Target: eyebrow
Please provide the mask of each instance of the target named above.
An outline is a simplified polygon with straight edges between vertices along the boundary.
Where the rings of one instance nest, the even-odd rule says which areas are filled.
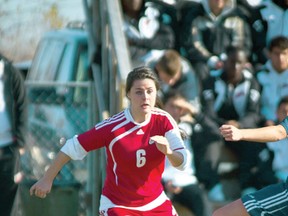
[[[152,87],[144,88],[138,87],[134,88],[137,90],[139,90],[152,89],[154,88]]]

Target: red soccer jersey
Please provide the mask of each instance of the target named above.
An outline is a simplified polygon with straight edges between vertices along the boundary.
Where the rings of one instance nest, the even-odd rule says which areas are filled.
[[[125,110],[98,124],[92,129],[78,136],[78,141],[87,152],[96,149],[106,146],[107,160],[106,178],[102,194],[109,198],[114,204],[133,207],[144,205],[152,201],[162,193],[163,189],[161,182],[162,173],[164,169],[165,155],[159,151],[154,143],[149,142],[151,136],[158,135],[165,136],[174,143],[169,142],[171,150],[181,149],[185,149],[179,133],[177,124],[168,113],[162,110],[156,108],[152,110],[151,118],[140,124],[134,121],[128,109]]]

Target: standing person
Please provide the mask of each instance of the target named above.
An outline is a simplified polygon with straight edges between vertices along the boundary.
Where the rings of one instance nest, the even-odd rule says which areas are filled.
[[[1,124],[0,131],[0,200],[0,214],[4,216],[10,216],[18,187],[14,180],[14,176],[19,170],[19,149],[24,147],[25,143],[27,112],[25,90],[24,81],[20,72],[14,68],[8,60],[0,54],[0,120]]]
[[[253,193],[244,196],[240,199],[228,204],[214,212],[212,216],[247,216],[270,215],[284,216],[288,215],[288,179],[287,177],[286,182],[282,182],[277,184],[273,184]],[[278,141],[282,139],[287,138],[288,132],[288,116],[279,124],[272,126],[268,126],[260,128],[254,129],[238,129],[231,125],[222,125],[220,128],[221,133],[226,140],[233,141],[245,140],[253,142],[273,142]]]
[[[151,69],[146,67],[138,67],[128,74],[126,86],[126,94],[130,102],[130,107],[115,115],[97,124],[91,130],[67,140],[53,163],[41,179],[32,186],[30,190],[30,194],[43,198],[50,192],[53,181],[57,174],[66,163],[72,159],[82,159],[90,151],[104,147],[106,148],[107,158],[106,178],[102,192],[99,211],[100,215],[130,215],[138,214],[163,215],[176,215],[170,200],[165,195],[161,181],[166,156],[174,167],[184,170],[189,163],[189,153],[185,147],[178,128],[177,124],[168,113],[160,109],[154,107],[156,102],[157,92],[159,85],[157,78]]]

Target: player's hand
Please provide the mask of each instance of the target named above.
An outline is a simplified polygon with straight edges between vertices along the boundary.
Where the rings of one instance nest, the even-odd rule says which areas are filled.
[[[50,193],[52,187],[52,183],[54,182],[48,180],[43,177],[44,178],[42,178],[33,185],[30,189],[30,194],[31,196],[34,195],[40,198],[45,198],[48,193]]]
[[[170,146],[167,140],[164,136],[160,136],[156,135],[157,136],[150,137],[150,140],[155,142],[157,149],[161,152],[166,155],[172,154],[173,152],[170,148]]]
[[[230,141],[237,141],[241,140],[242,136],[242,135],[241,131],[234,126],[230,125],[223,125],[219,128],[222,135],[225,140]]]

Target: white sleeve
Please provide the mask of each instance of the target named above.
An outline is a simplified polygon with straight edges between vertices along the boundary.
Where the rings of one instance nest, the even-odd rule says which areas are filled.
[[[81,160],[86,156],[88,152],[82,147],[77,138],[77,136],[75,136],[72,138],[67,140],[63,147],[62,146],[61,151],[67,155],[73,160]]]
[[[191,160],[191,155],[190,153],[185,146],[180,134],[179,131],[173,130],[169,130],[165,135],[165,136],[167,139],[169,144],[172,151],[176,151],[181,153],[183,156],[183,162],[180,166],[176,167],[174,168],[176,168],[183,171],[184,170],[188,168],[186,167],[189,167],[192,161]]]

